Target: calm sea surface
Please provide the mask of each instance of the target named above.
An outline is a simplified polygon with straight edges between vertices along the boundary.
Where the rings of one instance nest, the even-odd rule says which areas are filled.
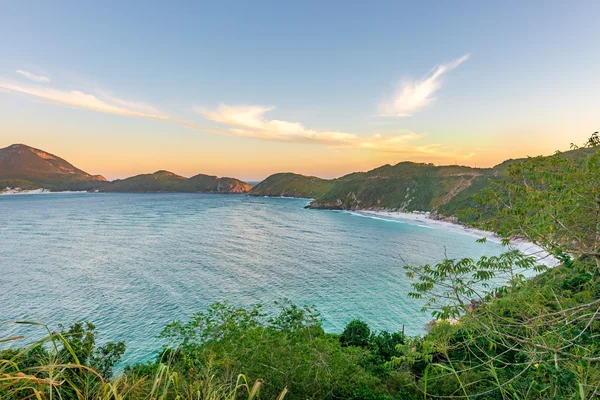
[[[431,317],[419,311],[421,304],[407,297],[411,284],[402,271],[404,263],[415,264],[434,263],[443,259],[445,250],[450,258],[500,254],[501,247],[495,243],[477,244],[474,236],[420,225],[364,217],[342,212],[306,210],[307,200],[251,197],[240,195],[168,194],[43,194],[33,195],[0,196],[0,322],[18,319],[42,321],[55,328],[58,323],[68,324],[84,319],[97,325],[101,340],[124,340],[128,347],[124,362],[149,360],[162,343],[155,337],[167,323],[175,319],[183,319],[217,301],[228,300],[236,305],[266,304],[287,297],[295,303],[315,305],[322,315],[326,330],[339,332],[350,319],[361,318],[375,329],[400,330],[404,324],[407,334],[419,334]],[[14,326],[0,329],[0,338],[24,330]]]

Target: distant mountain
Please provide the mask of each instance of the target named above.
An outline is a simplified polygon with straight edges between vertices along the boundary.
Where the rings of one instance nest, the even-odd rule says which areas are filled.
[[[15,144],[0,150],[0,190],[9,187],[19,187],[23,189],[34,189],[41,188],[53,190],[87,190],[102,184],[106,179],[99,175],[92,175],[75,167],[63,159],[52,154],[23,144]]]
[[[250,190],[251,186],[239,180],[232,178],[220,178],[201,174],[188,178],[180,176],[168,171],[161,170],[151,174],[143,174],[120,180],[115,180],[100,187],[98,191],[105,192],[201,192],[224,193],[244,193]]]
[[[21,144],[15,144],[0,150],[0,192],[5,188],[38,189],[48,189],[52,191],[83,190],[106,192],[203,192],[226,193],[244,193],[250,190],[251,186],[239,180],[232,178],[222,178],[201,174],[186,178],[167,171],[159,171],[152,174],[139,175],[125,179],[107,182],[105,178],[99,175],[91,175],[75,167],[63,159],[45,151]]]
[[[352,173],[336,179],[324,179],[292,173],[278,173],[270,176],[253,187],[235,178],[222,178],[201,174],[186,178],[164,170],[109,182],[101,176],[88,174],[55,155],[21,144],[16,144],[0,150],[0,190],[7,187],[27,189],[72,190],[93,190],[103,192],[188,192],[245,193],[256,196],[276,196],[312,198],[309,208],[346,210],[355,209],[384,209],[408,211],[430,211],[442,216],[455,216],[459,211],[477,205],[474,195],[489,185],[491,180],[504,176],[509,165],[523,159],[508,160],[492,168],[473,168],[465,166],[436,166],[431,164],[408,162],[381,166],[370,171]],[[568,151],[562,154],[566,157],[571,157],[578,153]]]
[[[322,196],[333,186],[333,181],[310,176],[306,176],[292,173],[278,173],[268,177],[264,180],[253,187],[249,194],[256,196],[277,196],[292,197],[315,198]]]

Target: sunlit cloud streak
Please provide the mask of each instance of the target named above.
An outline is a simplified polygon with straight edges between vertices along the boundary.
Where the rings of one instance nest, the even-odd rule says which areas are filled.
[[[389,116],[404,117],[411,116],[416,112],[429,105],[437,99],[433,96],[440,89],[442,82],[441,78],[445,73],[454,69],[467,60],[471,54],[467,54],[448,63],[437,66],[431,70],[427,76],[420,80],[406,80],[401,83],[393,95],[379,103],[378,111],[380,116]]]
[[[464,159],[470,157],[471,154],[464,155],[435,144],[424,146],[411,145],[410,142],[421,138],[426,135],[407,131],[392,135],[379,135],[363,136],[352,133],[333,131],[319,131],[307,128],[301,123],[270,119],[265,118],[266,113],[275,109],[275,107],[255,106],[231,106],[223,104],[212,110],[196,107],[196,111],[208,120],[228,127],[224,132],[230,135],[254,138],[264,140],[290,142],[321,144],[333,147],[370,150],[380,152],[414,154],[419,153]]]
[[[76,90],[62,90],[45,87],[36,87],[0,81],[0,89],[25,94],[51,103],[70,107],[74,108],[85,109],[98,112],[134,117],[154,119],[167,119],[168,117],[160,113],[154,108],[143,104],[126,101],[115,97],[107,96],[101,98],[95,95]]]
[[[20,69],[15,71],[16,73],[21,75],[26,78],[35,82],[43,83],[47,83],[51,80],[47,77],[34,74],[28,71],[22,70],[20,70]]]
[[[275,109],[275,107],[253,106],[231,106],[222,104],[214,110],[210,110],[202,108],[195,108],[206,119],[229,127],[228,131],[230,135],[254,138],[264,140],[303,143],[311,143],[322,144],[334,147],[358,148],[374,150],[387,150],[395,146],[401,146],[408,141],[421,137],[421,135],[410,132],[403,133],[399,135],[390,136],[374,135],[365,137],[356,134],[336,131],[319,131],[307,128],[299,122],[291,122],[265,118],[264,114]]]

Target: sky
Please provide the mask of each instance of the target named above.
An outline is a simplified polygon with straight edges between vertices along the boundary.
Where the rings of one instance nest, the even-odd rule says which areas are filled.
[[[164,169],[186,176],[203,173],[255,181],[277,172],[295,172],[329,178],[403,161],[490,167],[506,159],[547,154],[569,148],[570,143],[581,143],[600,127],[600,53],[598,25],[600,1],[463,1],[459,2],[347,1],[295,1],[135,2],[38,1],[0,2],[0,148],[19,142],[56,154],[87,172],[113,179]]]

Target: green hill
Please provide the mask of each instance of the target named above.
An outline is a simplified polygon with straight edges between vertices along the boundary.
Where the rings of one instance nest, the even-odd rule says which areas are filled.
[[[226,193],[244,193],[250,190],[251,186],[239,180],[232,178],[221,178],[213,176],[199,174],[190,178],[186,178],[167,171],[162,170],[151,174],[143,174],[120,180],[116,180],[106,184],[98,189],[102,192],[203,192]]]
[[[439,218],[456,217],[461,211],[477,206],[476,194],[490,185],[490,181],[497,180],[505,176],[509,165],[520,162],[527,159],[510,159],[492,168],[475,168],[464,166],[436,166],[432,164],[408,162],[402,162],[395,165],[385,165],[366,172],[359,172],[348,174],[337,179],[327,180],[315,177],[289,173],[271,175],[252,189],[249,194],[254,195],[304,197],[315,199],[306,207],[316,209],[357,210],[362,209],[376,210],[380,209],[404,211],[429,211]],[[589,148],[564,152],[561,156],[566,158],[577,157],[590,153]]]
[[[101,185],[107,180],[99,175],[92,175],[75,167],[65,160],[50,153],[22,144],[14,144],[0,150],[0,189],[8,188],[35,189],[41,188],[58,191],[63,190],[87,190]]]
[[[349,174],[337,179],[327,180],[315,177],[289,173],[273,174],[258,184],[248,193],[252,195],[302,197],[314,199],[308,207],[318,209],[389,209],[409,211],[433,211],[452,202],[452,200],[475,183],[474,187],[481,188],[496,172],[492,169],[479,169],[462,166],[437,166],[421,163],[403,162],[393,166],[385,165],[367,172],[358,172]]]
[[[437,166],[421,163],[403,162],[393,166],[386,165],[367,172],[350,174],[342,177],[333,182],[331,189],[310,204],[309,208],[330,209],[390,209],[406,211],[433,211],[449,202],[459,193],[469,187],[476,178],[491,176],[492,172],[488,169],[478,169],[460,166]]]
[[[307,176],[291,173],[278,173],[268,177],[264,180],[252,188],[249,194],[256,196],[277,196],[307,198],[317,198],[322,196],[330,190],[335,180],[327,180],[312,176]]]

